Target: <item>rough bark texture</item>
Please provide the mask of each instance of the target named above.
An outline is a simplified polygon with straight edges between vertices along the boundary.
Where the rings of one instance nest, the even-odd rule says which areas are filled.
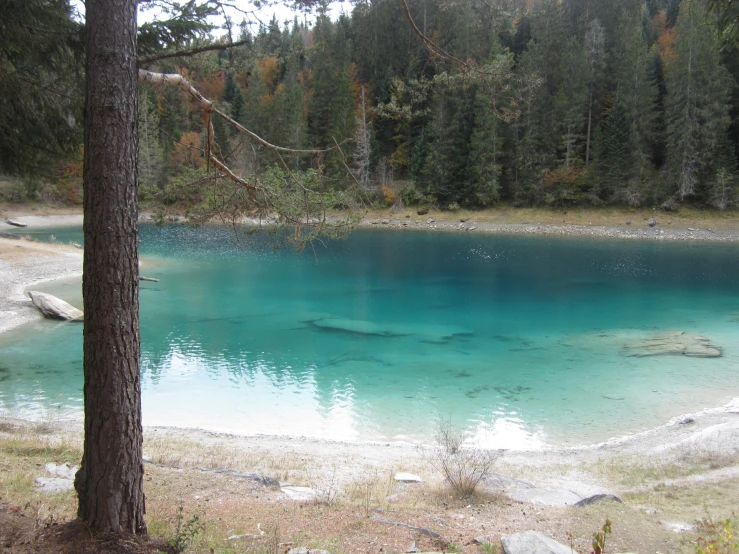
[[[145,533],[143,479],[141,406],[139,369],[140,349],[138,303],[137,203],[137,113],[136,0],[86,0],[86,91],[84,181],[84,232],[85,244],[83,268],[84,328],[84,377],[85,433],[83,461],[74,483],[79,496],[78,516],[94,532],[116,532]]]

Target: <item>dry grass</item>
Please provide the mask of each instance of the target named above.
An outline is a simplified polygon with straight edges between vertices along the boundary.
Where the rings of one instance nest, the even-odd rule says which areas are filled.
[[[151,535],[166,539],[175,537],[180,507],[185,521],[196,515],[206,524],[202,532],[196,535],[187,552],[284,554],[290,547],[324,548],[333,554],[405,552],[413,542],[423,551],[488,552],[473,539],[484,536],[496,546],[500,535],[533,528],[567,544],[567,532],[576,537],[574,547],[585,553],[593,533],[610,517],[615,532],[609,538],[609,552],[689,552],[683,537],[667,530],[661,521],[691,522],[708,515],[720,518],[730,514],[739,495],[739,477],[710,483],[692,482],[674,486],[660,486],[660,480],[695,474],[698,470],[673,464],[640,466],[632,460],[621,459],[586,467],[547,467],[546,473],[604,475],[614,482],[652,484],[643,490],[621,495],[625,504],[603,502],[584,508],[545,508],[513,502],[500,493],[481,492],[463,500],[456,499],[440,477],[418,484],[395,483],[393,469],[366,470],[359,460],[346,461],[364,468],[358,474],[343,465],[326,463],[288,451],[272,451],[217,437],[213,443],[182,438],[160,431],[147,433],[146,450],[157,463],[146,464],[147,521]],[[32,486],[35,478],[44,475],[43,466],[48,461],[74,463],[80,458],[79,431],[41,436],[29,425],[0,419],[0,503],[0,512],[16,506],[27,514],[9,527],[35,536],[55,528],[49,523],[72,521],[76,503],[72,492],[47,495]],[[306,482],[333,490],[331,500],[294,502],[279,491],[236,476],[197,469],[218,467],[247,472],[302,472]],[[438,542],[419,532],[391,522],[399,522],[436,532],[444,538]],[[645,505],[660,511],[654,514],[644,512]],[[419,470],[414,461],[404,470]]]

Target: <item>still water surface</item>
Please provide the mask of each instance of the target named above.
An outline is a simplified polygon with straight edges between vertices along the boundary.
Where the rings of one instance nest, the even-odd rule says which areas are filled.
[[[474,443],[492,447],[535,449],[548,444],[585,444],[661,425],[677,415],[723,404],[739,394],[739,262],[736,245],[558,239],[357,230],[347,241],[319,243],[303,252],[274,248],[270,237],[252,235],[239,246],[226,228],[141,227],[143,274],[161,281],[141,284],[142,385],[144,424],[206,428],[243,434],[261,433],[351,440],[428,441],[437,417],[467,428]],[[0,411],[36,418],[81,418],[81,326],[41,321],[0,335]],[[667,329],[704,335],[723,348],[723,357],[710,359],[681,356],[625,357],[622,346]],[[79,282],[50,284],[40,288],[80,304]],[[57,240],[81,242],[80,229],[52,230]]]

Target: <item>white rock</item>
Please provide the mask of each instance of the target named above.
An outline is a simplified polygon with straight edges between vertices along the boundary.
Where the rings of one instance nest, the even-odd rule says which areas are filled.
[[[48,463],[45,465],[45,469],[49,474],[66,479],[71,479],[73,480],[78,469],[78,466],[69,466],[67,463],[58,465],[54,463]]]
[[[36,291],[29,291],[28,293],[34,305],[48,318],[69,321],[82,321],[83,317],[83,312],[72,306],[66,302],[52,295]]]
[[[316,491],[313,489],[307,487],[290,486],[286,487],[281,487],[282,492],[286,494],[290,499],[299,501],[314,500],[316,496]]]
[[[24,228],[27,227],[27,224],[13,219],[8,218],[5,221],[7,224],[12,226]]]
[[[511,499],[521,502],[545,506],[571,506],[582,500],[581,496],[568,489],[552,487],[542,487],[544,488],[534,487],[529,488],[519,487],[512,490],[508,495]]]
[[[404,472],[396,473],[394,477],[395,481],[401,482],[418,483],[422,482],[422,480],[419,476],[409,473]]]
[[[65,492],[73,489],[74,483],[72,479],[56,478],[35,478],[35,485],[44,492],[51,493]]]
[[[503,546],[503,550],[505,554],[576,554],[570,547],[557,542],[546,536],[533,531],[528,531],[502,537],[501,541]]]

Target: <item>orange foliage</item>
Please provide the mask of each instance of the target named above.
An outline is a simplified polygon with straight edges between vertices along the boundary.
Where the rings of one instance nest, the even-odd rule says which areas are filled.
[[[268,93],[260,96],[260,102],[262,106],[267,106],[271,104],[273,100],[273,95]]]
[[[258,60],[258,64],[264,85],[271,91],[274,91],[279,77],[279,68],[277,58],[276,56],[271,56]]]
[[[552,171],[548,170],[544,176],[543,181],[545,187],[553,187],[563,185],[573,185],[587,170],[584,168],[578,168],[573,165],[567,167],[563,167]]]
[[[223,71],[219,71],[208,77],[204,77],[198,81],[198,85],[199,91],[207,98],[211,100],[216,100],[220,101],[222,99],[225,85],[225,76]]]
[[[677,29],[674,27],[667,27],[666,11],[662,10],[652,19],[652,25],[658,33],[658,37],[655,43],[656,48],[659,50],[665,69],[673,62],[676,56],[675,49],[677,38]]]
[[[390,206],[394,204],[397,198],[397,196],[390,188],[386,186],[382,186],[381,191],[384,196],[384,200],[387,206]]]
[[[201,147],[201,140],[199,134],[193,131],[184,134],[179,142],[174,142],[175,150],[172,156],[172,161],[178,165],[184,165],[196,169],[202,167],[205,163]]]

